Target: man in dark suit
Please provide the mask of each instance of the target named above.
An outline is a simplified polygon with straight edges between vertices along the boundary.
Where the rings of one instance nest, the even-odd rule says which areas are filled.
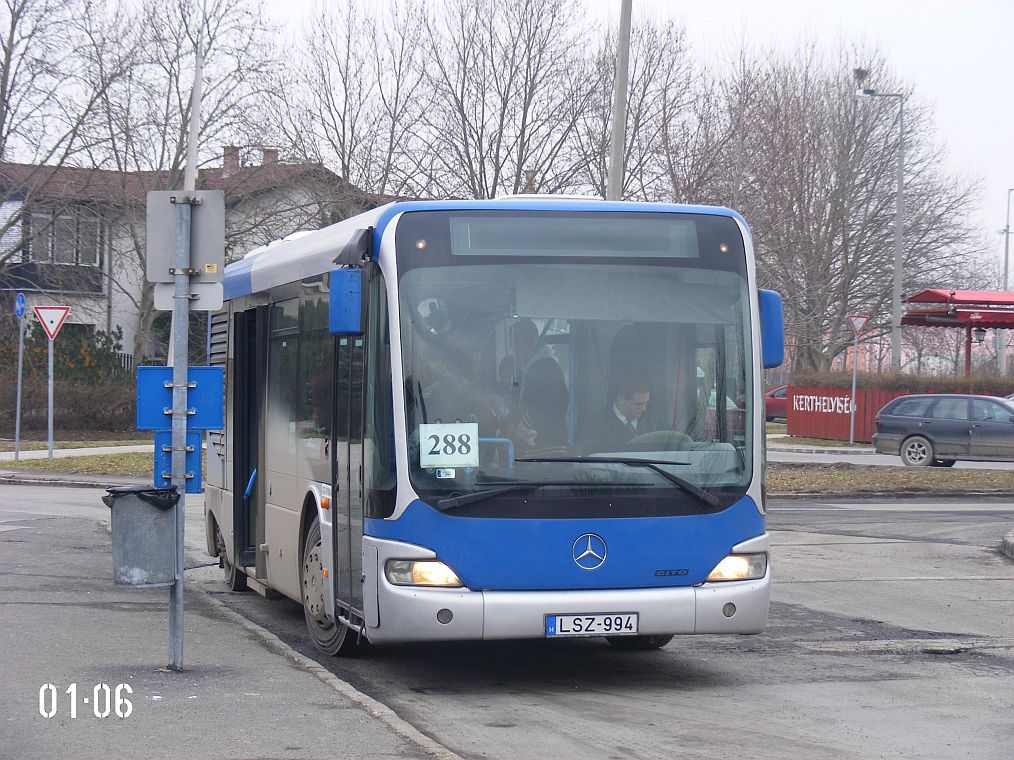
[[[588,422],[579,438],[581,450],[587,454],[624,451],[628,443],[636,437],[662,429],[662,424],[645,413],[650,397],[650,390],[646,381],[636,378],[629,378],[618,381],[612,394],[612,401],[597,415]]]

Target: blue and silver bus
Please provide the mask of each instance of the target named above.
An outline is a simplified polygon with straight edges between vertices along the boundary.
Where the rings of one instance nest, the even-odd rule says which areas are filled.
[[[759,633],[767,622],[770,574],[764,502],[762,369],[782,362],[782,321],[779,295],[757,289],[750,234],[738,214],[723,208],[542,197],[483,201],[398,202],[254,250],[225,270],[225,307],[210,320],[210,358],[226,375],[226,429],[209,435],[205,509],[209,552],[220,558],[230,588],[275,592],[301,602],[314,644],[328,654],[350,654],[359,643],[597,636],[620,648],[658,648],[678,634]]]

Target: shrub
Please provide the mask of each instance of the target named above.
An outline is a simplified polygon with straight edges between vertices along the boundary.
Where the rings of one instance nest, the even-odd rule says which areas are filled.
[[[909,393],[971,393],[984,395],[1005,396],[1014,392],[1014,378],[1005,378],[994,375],[948,376],[881,373],[859,373],[857,377],[857,388],[902,391]],[[852,379],[851,373],[798,373],[790,381],[794,386],[846,389],[851,389]]]
[[[54,428],[62,430],[106,430],[116,432],[133,430],[135,423],[135,386],[133,373],[122,368],[119,351],[122,332],[119,327],[110,334],[98,331],[93,334],[64,328],[54,343]],[[25,334],[21,424],[22,430],[46,430],[48,415],[48,339],[41,327],[32,324]],[[15,429],[18,348],[16,336],[0,344],[0,435],[13,438]]]

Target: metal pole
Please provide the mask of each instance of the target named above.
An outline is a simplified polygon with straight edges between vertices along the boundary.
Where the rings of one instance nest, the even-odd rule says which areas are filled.
[[[54,341],[50,338],[48,348],[48,420],[47,424],[48,436],[48,459],[53,459],[53,432],[54,428],[53,423],[53,413],[54,383],[53,379],[54,365]]]
[[[19,319],[19,344],[17,378],[16,405],[15,451],[14,460],[19,461],[20,449],[20,427],[23,371],[23,350],[26,320],[22,315]]]
[[[965,369],[964,373],[966,377],[970,376],[972,363],[971,357],[972,343],[972,329],[969,324],[965,329]]]
[[[901,319],[901,310],[903,255],[904,185],[904,94],[899,94],[899,137],[897,163],[897,185],[895,229],[895,245],[892,302],[892,329],[891,338],[892,360],[892,371],[896,373],[901,372],[901,350],[902,346]]]
[[[624,167],[624,151],[628,79],[632,0],[621,0],[621,14],[617,52],[617,62],[614,87],[613,119],[611,139],[609,173],[607,183],[606,200],[619,200],[622,194]]]
[[[202,100],[204,55],[203,50],[203,23],[198,38],[195,66],[195,78],[192,91],[190,119],[188,132],[187,157],[184,180],[184,190],[194,190],[196,186],[197,164],[197,148],[199,140],[200,113]]]
[[[855,443],[855,420],[857,380],[858,352],[858,339],[859,335],[856,331],[854,338],[853,364],[852,373],[852,384],[850,400],[850,429],[849,442],[851,446]]]
[[[186,479],[186,452],[189,340],[192,196],[176,198],[176,246],[172,324],[173,405],[172,422],[171,483],[181,494],[175,509],[176,544],[175,580],[170,593],[170,625],[169,652],[170,668],[175,671],[183,671],[184,570]],[[184,187],[185,192],[195,190],[197,169],[196,160],[201,108],[203,72],[203,23],[196,50],[195,77],[192,93]]]
[[[178,671],[183,669],[183,616],[184,522],[186,491],[186,449],[187,411],[189,287],[191,215],[192,211],[189,196],[176,200],[177,219],[176,224],[175,288],[172,321],[175,327],[173,341],[174,362],[173,360],[171,483],[180,491],[180,498],[175,508],[176,538],[176,571],[170,597],[170,632],[169,647],[170,669]]]
[[[1003,231],[1005,236],[1004,247],[1003,290],[1009,293],[1009,260],[1011,196],[1014,192],[1014,188],[1009,188],[1007,193],[1006,223]],[[1006,348],[1007,344],[1006,330],[997,330],[997,353],[999,369],[1000,376],[1007,376]]]

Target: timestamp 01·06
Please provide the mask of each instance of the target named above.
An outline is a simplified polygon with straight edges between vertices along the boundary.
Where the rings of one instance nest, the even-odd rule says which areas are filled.
[[[133,708],[132,703],[125,695],[133,694],[130,685],[121,683],[112,688],[107,684],[101,683],[94,686],[90,695],[83,694],[81,698],[82,705],[91,705],[93,715],[98,718],[105,718],[113,714],[119,718],[126,718],[131,715]],[[46,718],[53,718],[57,713],[60,706],[59,691],[55,685],[48,683],[39,688],[39,713]],[[78,685],[72,682],[64,692],[69,698],[69,711],[71,719],[78,718]]]

